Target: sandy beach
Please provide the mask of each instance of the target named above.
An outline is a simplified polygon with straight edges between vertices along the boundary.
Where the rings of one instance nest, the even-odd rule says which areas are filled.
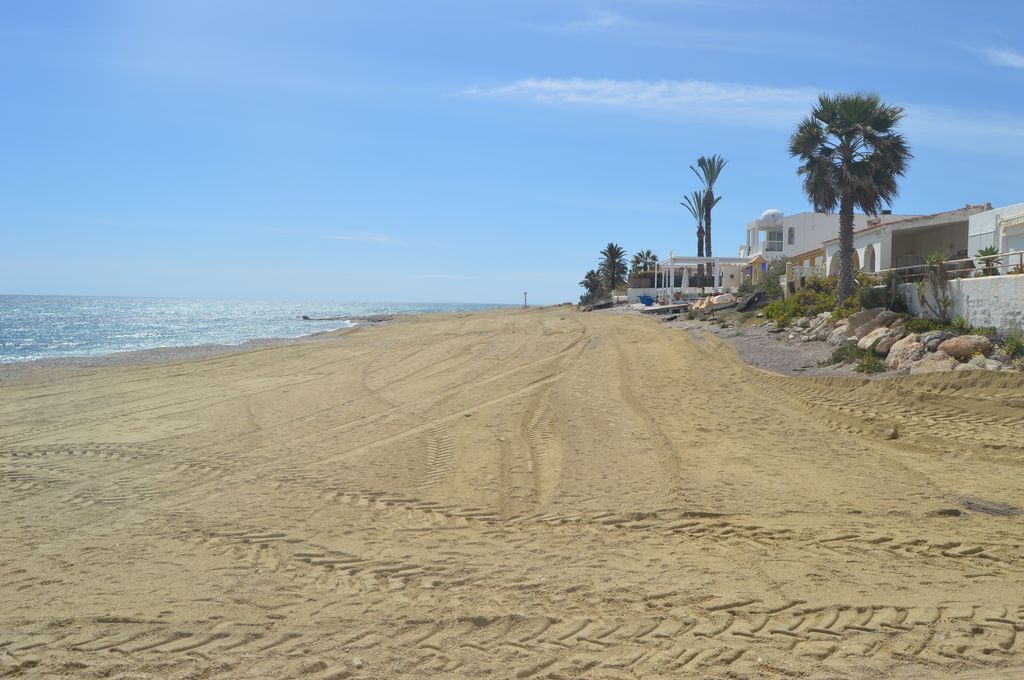
[[[0,385],[0,675],[36,678],[1018,678],[1024,669],[1024,518],[1013,510],[1024,506],[1024,376],[984,371],[869,381],[861,378],[784,376],[747,365],[733,346],[706,332],[666,327],[654,320],[564,307],[411,317],[312,339],[166,363],[34,368],[11,373]]]

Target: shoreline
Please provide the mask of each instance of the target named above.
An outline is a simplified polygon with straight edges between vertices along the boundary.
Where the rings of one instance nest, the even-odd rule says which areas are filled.
[[[328,336],[344,334],[359,328],[391,322],[404,315],[395,315],[390,318],[373,320],[341,328],[317,331],[304,335],[292,337],[269,337],[249,339],[237,344],[221,344],[211,343],[196,345],[168,346],[124,351],[93,355],[78,355],[62,357],[51,357],[4,363],[0,363],[0,382],[8,381],[27,372],[39,369],[81,369],[162,364],[204,359],[239,352],[291,344],[300,344],[321,340]]]

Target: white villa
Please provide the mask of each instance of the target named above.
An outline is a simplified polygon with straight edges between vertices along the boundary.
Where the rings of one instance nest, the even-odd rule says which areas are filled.
[[[760,218],[746,225],[746,244],[739,247],[739,256],[749,258],[761,255],[766,261],[781,257],[790,258],[819,250],[825,242],[839,236],[839,215],[810,212],[803,212],[788,216],[778,209],[770,209],[763,212]],[[903,215],[892,215],[888,210],[877,216],[854,215],[854,231],[862,230],[876,223],[884,223],[911,217]]]
[[[937,252],[946,253],[955,259],[962,259],[970,256],[968,239],[969,223],[974,216],[991,210],[991,204],[975,205],[968,204],[962,208],[930,215],[916,216],[902,216],[887,220],[871,219],[866,227],[854,230],[854,269],[860,269],[870,274],[885,269],[907,267],[923,264],[927,256]],[[837,274],[839,269],[839,234],[823,242],[825,260],[828,264],[826,275]]]

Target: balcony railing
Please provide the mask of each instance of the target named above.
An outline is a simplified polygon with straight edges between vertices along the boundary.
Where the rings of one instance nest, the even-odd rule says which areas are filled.
[[[783,241],[767,240],[759,242],[759,252],[783,252]]]

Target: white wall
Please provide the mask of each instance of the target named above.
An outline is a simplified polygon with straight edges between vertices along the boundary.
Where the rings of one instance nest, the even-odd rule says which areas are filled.
[[[1024,245],[1024,237],[1018,243],[1018,239],[1024,235],[1017,234],[1017,230],[1012,230],[1009,239],[1004,239],[1000,242],[1001,236],[998,232],[998,220],[1007,219],[1024,214],[1024,203],[1020,203],[990,210],[970,216],[968,245],[969,255],[973,257],[980,248],[996,245],[1003,252],[1010,252],[1016,250],[1021,250]]]
[[[960,316],[966,317],[971,325],[978,327],[993,327],[1002,333],[1024,329],[1024,275],[1006,275],[1000,276],[957,279],[949,282],[948,293],[953,301],[950,311],[950,319]],[[911,312],[921,316],[923,311],[915,284],[903,284],[900,289],[904,294]]]

